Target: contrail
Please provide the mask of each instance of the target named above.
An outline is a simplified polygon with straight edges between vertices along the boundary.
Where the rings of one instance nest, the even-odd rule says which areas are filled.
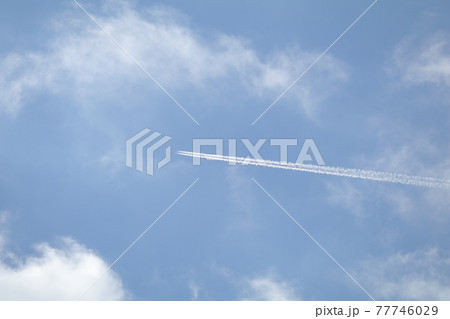
[[[370,180],[394,183],[425,187],[450,189],[450,180],[445,179],[406,175],[404,174],[367,170],[348,168],[302,164],[255,159],[239,157],[226,156],[214,154],[187,152],[188,151],[178,151],[177,154],[191,157],[228,162],[239,164],[260,166],[290,170],[301,171],[319,174],[331,175]]]

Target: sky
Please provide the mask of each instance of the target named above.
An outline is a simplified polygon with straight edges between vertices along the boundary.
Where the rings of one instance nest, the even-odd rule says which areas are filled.
[[[450,179],[450,3],[446,1],[377,1],[257,122],[253,123],[374,1],[172,1],[84,0],[79,2],[104,29],[100,28],[74,1],[3,1],[0,9],[0,300],[235,300],[450,300],[450,189],[414,186],[246,165],[235,165],[202,159],[199,167],[188,157],[177,155],[176,151],[192,151],[193,139],[223,139],[227,156],[229,139],[237,139],[237,156],[250,156],[241,139],[248,139],[253,145],[260,139],[267,139],[259,151],[265,160],[280,161],[279,147],[270,144],[269,139],[298,139],[298,145],[288,147],[288,162],[295,162],[305,139],[313,139],[326,165],[446,179]],[[150,176],[125,165],[125,141],[146,128],[171,137],[172,161]],[[165,156],[162,148],[154,152],[158,160]]]

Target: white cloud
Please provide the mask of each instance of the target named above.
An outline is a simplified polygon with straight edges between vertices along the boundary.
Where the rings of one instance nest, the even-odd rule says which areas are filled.
[[[392,126],[386,125],[387,121],[382,122],[378,131],[381,140],[388,141],[379,156],[369,161],[371,166],[377,169],[386,171],[403,173],[414,175],[450,179],[450,153],[448,149],[443,149],[440,143],[434,140],[431,134],[403,125],[394,125],[395,129],[386,128]],[[426,215],[437,220],[444,219],[448,219],[450,201],[445,190],[426,188],[416,188],[422,196],[412,196],[408,193],[406,188],[395,187],[397,188],[379,188],[378,193],[382,196],[394,207],[394,211],[405,217],[411,217],[419,215]]]
[[[362,189],[354,186],[354,184],[348,181],[341,181],[337,182],[329,182],[326,184],[327,190],[329,194],[328,198],[328,202],[334,205],[341,206],[345,208],[355,215],[360,216],[364,213],[364,203],[366,199],[366,195]]]
[[[245,171],[244,166],[229,166],[226,170],[226,180],[228,188],[228,194],[233,211],[237,212],[237,215],[233,214],[231,216],[233,217],[232,222],[229,226],[231,231],[242,231],[246,232],[254,230],[258,227],[259,222],[255,217],[255,213],[254,186],[250,178]]]
[[[10,215],[9,211],[5,210],[1,210],[0,213],[0,226],[6,223]]]
[[[448,39],[448,35],[442,34],[435,34],[426,41],[420,44],[414,43],[411,41],[404,41],[398,45],[394,53],[394,65],[397,71],[401,74],[401,78],[408,83],[415,84],[428,83],[437,85],[450,86],[450,43]]]
[[[188,287],[191,293],[192,299],[193,300],[198,300],[199,297],[200,287],[194,280],[190,280],[188,283]]]
[[[233,271],[226,267],[211,263],[210,266],[210,271],[215,274],[223,278],[237,290],[237,298],[241,300],[274,301],[301,300],[301,297],[298,292],[298,287],[293,283],[286,280],[282,279],[274,268],[269,268],[266,272],[255,274],[251,276],[237,276]]]
[[[354,167],[397,173],[438,178],[450,179],[450,150],[445,139],[445,126],[433,125],[433,122],[423,123],[419,116],[423,114],[431,114],[439,108],[439,114],[445,114],[446,106],[441,103],[433,103],[434,99],[444,98],[444,104],[448,102],[448,87],[450,83],[450,42],[447,34],[437,33],[422,41],[414,37],[410,37],[400,42],[392,54],[387,70],[396,80],[394,86],[405,86],[409,88],[414,85],[429,84],[436,90],[431,93],[427,90],[415,90],[413,94],[420,94],[425,102],[417,111],[413,105],[404,104],[403,112],[416,115],[416,117],[402,116],[388,110],[368,118],[368,129],[376,138],[376,144],[372,147],[376,152],[371,153],[370,157],[362,156],[353,159]],[[450,200],[445,190],[385,184],[376,182],[351,181],[345,182],[338,181],[328,183],[328,200],[331,204],[342,206],[359,216],[367,215],[369,209],[380,202],[387,205],[390,213],[396,214],[412,222],[422,221],[416,217],[425,216],[433,221],[448,221]],[[400,100],[405,101],[405,91],[398,91]]]
[[[1,210],[0,213],[0,252],[2,252],[3,248],[6,244],[7,241],[5,236],[6,230],[4,227],[10,215],[9,211],[5,210]]]
[[[62,248],[55,248],[46,243],[42,243],[35,246],[37,254],[21,258],[3,249],[0,253],[0,300],[75,300],[108,266],[105,261],[91,250],[71,239],[64,238]],[[115,272],[111,270],[84,295],[83,300],[119,300],[126,296],[121,280]]]
[[[371,157],[361,156],[354,159],[354,167],[420,176],[450,179],[450,150],[442,146],[440,141],[436,141],[432,132],[420,130],[403,123],[399,123],[394,119],[384,119],[372,121],[373,129],[378,135],[379,145],[375,147],[379,150],[378,155]],[[360,216],[367,214],[366,206],[376,202],[386,204],[391,208],[389,212],[394,213],[411,222],[421,221],[417,217],[425,216],[432,221],[448,221],[450,202],[447,190],[422,187],[404,186],[375,182],[350,181],[346,182],[337,181],[328,183],[328,201],[333,204],[341,206]]]
[[[252,279],[248,279],[244,280],[244,288],[243,288],[245,297],[244,300],[252,300],[275,301],[296,300],[300,300],[300,297],[297,295],[296,290],[289,282],[281,280],[277,275],[272,272],[267,273],[269,274],[253,277]]]
[[[148,11],[137,10],[125,2],[119,2],[98,18],[108,31],[144,65],[161,83],[172,91],[176,88],[194,88],[206,90],[220,83],[221,86],[235,86],[254,96],[272,99],[282,92],[306,67],[319,53],[294,48],[274,52],[268,55],[262,55],[255,51],[246,40],[233,35],[217,34],[210,41],[182,21],[186,19],[180,14],[169,8],[155,7]],[[57,25],[57,35],[49,40],[46,51],[10,54],[0,58],[0,109],[4,112],[16,114],[27,101],[33,97],[33,92],[51,91],[80,96],[98,94],[103,90],[116,93],[112,88],[123,88],[132,83],[147,81],[144,75],[130,60],[103,32],[77,10],[75,17],[65,19],[65,24]],[[294,98],[300,109],[311,115],[320,102],[341,82],[346,79],[347,75],[341,63],[329,54],[308,75],[308,79],[291,90],[286,98]],[[148,85],[156,89],[156,85]]]
[[[397,300],[450,300],[450,256],[447,255],[435,248],[427,248],[408,253],[397,253],[390,256],[377,258],[371,258],[365,261],[362,267],[361,275],[376,298],[380,299]]]

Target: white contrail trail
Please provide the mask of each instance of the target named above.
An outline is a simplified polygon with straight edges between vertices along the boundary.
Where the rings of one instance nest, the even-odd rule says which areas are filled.
[[[211,160],[230,162],[239,164],[278,168],[289,170],[303,171],[313,173],[339,176],[378,181],[396,183],[417,186],[450,189],[450,180],[418,176],[413,176],[402,174],[367,170],[317,165],[301,164],[272,161],[238,157],[226,156],[214,154],[188,152],[186,151],[178,151],[177,153],[180,155],[198,158],[203,158]]]

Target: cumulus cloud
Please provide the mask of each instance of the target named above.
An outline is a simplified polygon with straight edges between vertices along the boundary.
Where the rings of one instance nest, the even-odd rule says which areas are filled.
[[[154,7],[148,10],[137,10],[126,2],[114,2],[114,7],[106,5],[97,18],[111,34],[165,86],[173,90],[186,88],[207,89],[219,83],[223,86],[236,86],[255,97],[272,99],[283,91],[307,66],[319,53],[295,48],[275,51],[269,54],[260,54],[252,48],[248,40],[232,35],[218,33],[211,37],[200,34],[186,22],[181,14],[170,8]],[[65,23],[57,25],[55,34],[49,41],[44,51],[13,53],[0,57],[0,110],[7,113],[16,114],[36,92],[46,92],[83,95],[88,94],[98,94],[100,88],[122,87],[130,83],[140,82],[146,80],[144,75],[120,49],[78,9],[72,17],[65,17]],[[286,98],[294,99],[302,110],[311,115],[316,106],[341,82],[347,78],[347,74],[341,62],[327,54],[308,76],[308,80],[304,81],[289,93]]]
[[[245,300],[279,301],[292,300],[300,300],[300,298],[297,294],[295,287],[290,283],[281,279],[277,275],[272,272],[267,273],[269,274],[256,276],[250,279],[243,280]]]
[[[35,246],[36,254],[23,257],[19,257],[4,249],[0,250],[0,300],[75,300],[108,266],[105,261],[91,250],[69,238],[63,238],[61,248],[51,247],[48,243],[42,243]],[[124,299],[126,295],[122,282],[118,275],[111,270],[84,295],[83,300],[117,300]]]
[[[418,44],[411,41],[404,41],[398,45],[394,53],[394,64],[396,71],[400,73],[403,80],[412,84],[422,84],[426,83],[445,86],[450,86],[450,43],[448,39],[448,35],[442,34],[435,34],[422,43]]]
[[[426,248],[407,253],[398,253],[385,257],[367,259],[363,264],[361,273],[374,295],[380,299],[395,300],[450,300],[450,256],[441,251],[436,248]]]

